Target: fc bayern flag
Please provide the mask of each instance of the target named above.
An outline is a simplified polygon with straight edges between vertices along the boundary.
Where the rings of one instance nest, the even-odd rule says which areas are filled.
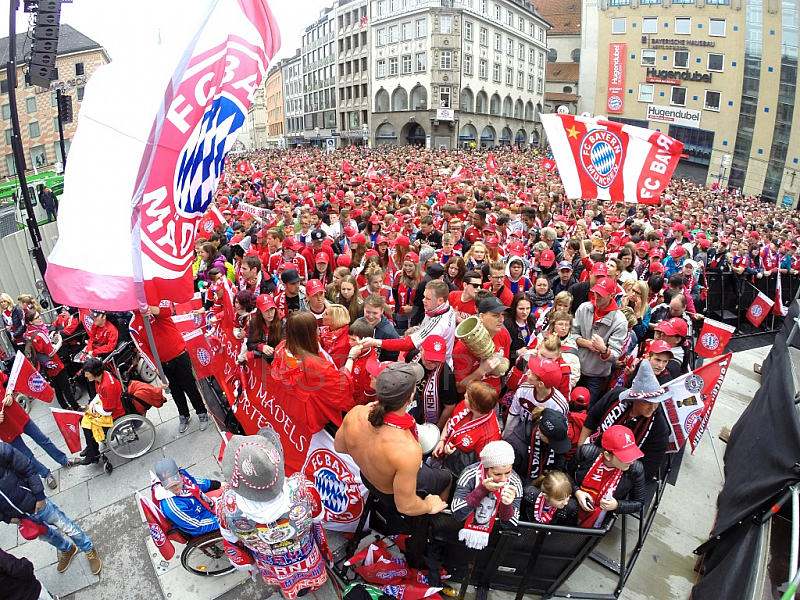
[[[351,164],[347,159],[343,159],[342,162],[342,171],[349,174],[350,173],[352,169],[352,165]]]
[[[149,528],[154,543],[164,559],[168,561],[174,557],[175,553],[175,548],[167,533],[171,528],[166,518],[161,510],[151,499],[144,496],[137,491],[136,494]]]
[[[490,153],[487,159],[486,166],[490,173],[495,174],[498,172],[498,166],[494,154]]]
[[[714,358],[723,354],[726,346],[735,331],[735,327],[729,325],[706,317],[695,350],[697,354],[706,358]]]
[[[93,327],[93,318],[90,309],[79,308],[79,313],[80,321],[87,333],[90,335]]]
[[[35,370],[33,366],[19,350],[16,354],[7,385],[7,389],[41,400],[48,403],[52,402],[54,395],[54,390],[40,373]]]
[[[599,199],[631,203],[660,204],[660,194],[666,187],[683,151],[682,143],[660,132],[611,121],[604,119],[561,114],[543,114],[541,117],[568,199]]]
[[[366,176],[370,181],[375,182],[379,181],[380,178],[373,164],[371,163],[366,172]]]
[[[213,376],[216,372],[216,367],[215,354],[211,349],[203,331],[198,328],[188,333],[182,332],[182,336],[186,344],[186,348],[194,365],[198,379],[203,379]]]
[[[199,223],[197,229],[197,236],[208,238],[214,231],[216,227],[225,223],[225,218],[216,206],[210,205],[208,210]]]
[[[774,304],[774,302],[760,291],[757,296],[753,301],[747,312],[746,317],[755,327],[759,327],[771,310]]]
[[[51,408],[53,416],[71,454],[76,453],[81,451],[83,438],[80,423],[84,415],[82,412]]]
[[[466,177],[466,171],[462,165],[458,165],[458,166],[449,178],[448,183],[450,185],[454,185],[463,181]]]
[[[556,166],[556,162],[552,158],[549,157],[542,159],[541,164],[542,168],[546,170],[551,172],[555,170]]]
[[[175,39],[185,39],[177,30],[190,29],[187,45],[149,46],[144,43],[138,56],[112,62],[97,69],[87,85],[70,154],[70,168],[66,173],[59,214],[59,239],[49,258],[46,280],[54,301],[112,311],[143,309],[163,299],[184,303],[192,297],[193,240],[196,227],[215,195],[225,159],[246,122],[249,107],[281,42],[279,32],[266,0],[198,0],[196,9],[185,13],[185,23],[173,23]],[[114,185],[98,195],[93,181],[97,172],[114,173]],[[148,81],[133,97],[130,93],[130,81]],[[168,3],[164,3],[163,14],[152,14],[153,20],[165,20]],[[93,231],[88,246],[86,232]]]
[[[249,173],[250,171],[250,167],[247,161],[248,160],[243,160],[238,164],[237,169],[239,173],[245,175]]]

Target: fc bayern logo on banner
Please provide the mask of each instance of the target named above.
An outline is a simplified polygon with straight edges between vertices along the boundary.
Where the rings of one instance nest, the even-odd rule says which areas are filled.
[[[714,332],[709,332],[702,335],[700,340],[702,345],[707,349],[711,351],[714,351],[718,349],[720,345],[720,339]]]
[[[607,188],[613,183],[619,172],[623,157],[622,142],[616,134],[605,130],[594,130],[587,133],[581,142],[580,149],[580,157],[583,168],[595,184],[601,188]]]
[[[29,378],[27,384],[30,391],[36,393],[40,393],[44,391],[47,386],[47,383],[43,377],[37,372],[34,372]]]
[[[610,111],[618,111],[622,109],[623,103],[622,99],[617,95],[613,95],[608,98],[607,106]]]
[[[763,307],[759,304],[755,304],[751,306],[750,311],[751,317],[752,315],[755,319],[761,316],[763,312]]]
[[[149,527],[154,544],[159,548],[165,545],[166,541],[165,533],[163,531],[158,525],[149,522]]]
[[[210,354],[206,349],[201,347],[202,348],[198,348],[196,354],[198,362],[203,366],[208,366],[211,362],[212,358]]]
[[[326,449],[319,449],[312,452],[307,459],[304,471],[305,476],[311,481],[318,492],[325,511],[325,521],[345,522],[353,522],[359,518],[363,509],[363,503],[360,487],[354,475],[340,457]]]

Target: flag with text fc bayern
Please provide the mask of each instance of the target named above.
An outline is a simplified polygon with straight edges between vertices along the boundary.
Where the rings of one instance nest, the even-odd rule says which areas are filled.
[[[280,34],[266,0],[205,0],[185,19],[198,22],[186,46],[159,47],[156,61],[141,60],[124,66],[113,63],[100,68],[88,83],[71,152],[59,220],[59,241],[51,256],[46,278],[56,301],[104,310],[128,310],[141,307],[146,293],[147,304],[156,305],[164,299],[181,303],[193,298],[191,267],[196,227],[214,197],[226,158],[246,120],[248,109],[272,59],[280,47]],[[103,194],[92,193],[85,184],[103,172],[113,173],[115,183]],[[148,82],[137,90],[135,102],[120,96],[120,85],[129,97],[131,88],[124,81]],[[86,231],[93,231],[87,250]],[[90,196],[103,198],[101,204]]]
[[[660,204],[662,190],[666,188],[682,154],[683,144],[663,133],[604,119],[562,114],[543,114],[542,122],[562,179],[567,197],[571,199],[597,199],[631,203]]]

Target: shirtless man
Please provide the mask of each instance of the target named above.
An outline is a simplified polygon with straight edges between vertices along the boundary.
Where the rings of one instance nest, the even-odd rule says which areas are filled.
[[[334,448],[337,452],[350,454],[361,470],[362,481],[383,503],[405,515],[412,516],[439,513],[445,508],[452,478],[447,470],[434,469],[422,463],[422,449],[415,438],[416,422],[406,411],[407,406],[413,401],[417,383],[423,376],[422,368],[415,364],[393,363],[381,372],[376,381],[377,401],[365,406],[357,406],[349,411],[336,435]]]

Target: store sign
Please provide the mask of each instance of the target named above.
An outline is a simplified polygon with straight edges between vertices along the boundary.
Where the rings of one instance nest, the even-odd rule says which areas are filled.
[[[649,78],[669,80],[678,80],[679,83],[688,81],[708,83],[712,82],[712,73],[702,73],[698,71],[690,72],[692,71],[661,70],[654,68],[647,68],[646,75],[649,83]]]
[[[699,111],[675,107],[655,105],[648,105],[647,114],[647,120],[668,123],[686,127],[699,128],[700,122],[701,112]]]
[[[626,43],[611,43],[609,55],[609,78],[607,96],[607,112],[613,114],[619,114],[623,113],[625,76],[625,65]]]
[[[715,42],[708,40],[700,40],[688,38],[657,38],[645,35],[641,36],[641,43],[653,49],[685,49],[690,46],[711,47],[715,47]]]
[[[440,109],[442,108],[438,109],[437,108],[436,119],[442,121],[454,121],[454,111],[451,109]]]
[[[646,80],[647,83],[663,84],[674,85],[681,85],[681,80],[677,79],[672,79],[656,77],[647,77]]]

